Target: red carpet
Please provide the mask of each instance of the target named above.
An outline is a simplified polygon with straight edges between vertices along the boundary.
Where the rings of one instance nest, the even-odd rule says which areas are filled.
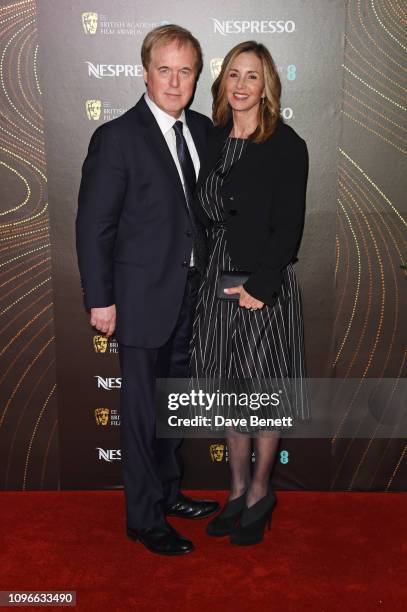
[[[321,612],[357,610],[407,610],[407,494],[281,492],[271,528],[262,544],[248,548],[232,547],[226,538],[218,540],[207,537],[203,530],[206,521],[171,520],[173,525],[194,541],[197,550],[188,556],[168,558],[153,555],[124,536],[124,508],[122,492],[97,491],[71,492],[0,492],[0,590],[77,590],[77,609],[89,611],[161,610],[204,611],[268,610]],[[222,502],[227,494],[211,491],[211,496]],[[208,492],[192,492],[196,496],[208,497]]]

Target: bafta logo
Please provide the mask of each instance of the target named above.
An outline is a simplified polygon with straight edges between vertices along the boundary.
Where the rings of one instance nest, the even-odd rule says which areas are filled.
[[[223,61],[223,58],[214,58],[210,60],[210,66],[213,80],[215,80],[219,74],[220,73]]]
[[[83,12],[82,15],[82,22],[85,34],[90,34],[92,35],[96,34],[98,22],[98,14],[94,12]]]
[[[107,426],[109,421],[109,409],[107,408],[98,408],[96,409],[95,410],[95,418],[96,422],[98,425]]]
[[[94,349],[96,353],[106,353],[108,344],[108,338],[105,336],[99,335],[95,335],[93,338],[93,343]]]
[[[224,448],[225,448],[224,444],[213,444],[209,446],[210,455],[212,462],[220,462],[223,460],[224,452]]]
[[[91,120],[99,120],[101,112],[101,102],[102,101],[94,99],[96,100],[88,100],[85,102],[85,106],[88,119]]]

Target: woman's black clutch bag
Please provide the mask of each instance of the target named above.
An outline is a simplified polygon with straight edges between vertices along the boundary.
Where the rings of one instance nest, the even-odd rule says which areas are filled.
[[[249,273],[241,271],[223,271],[219,272],[217,288],[217,297],[220,299],[230,301],[232,300],[235,301],[239,300],[239,294],[237,293],[230,295],[224,293],[224,289],[238,286],[239,285],[243,285],[248,279],[250,275]]]

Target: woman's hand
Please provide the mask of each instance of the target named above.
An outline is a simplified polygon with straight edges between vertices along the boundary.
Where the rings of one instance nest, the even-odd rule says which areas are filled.
[[[224,289],[224,292],[228,294],[233,294],[240,293],[239,302],[239,306],[252,310],[263,309],[264,303],[250,295],[244,288],[243,285],[240,285],[235,287]]]

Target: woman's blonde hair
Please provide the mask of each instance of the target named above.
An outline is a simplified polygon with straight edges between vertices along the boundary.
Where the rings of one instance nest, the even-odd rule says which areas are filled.
[[[252,52],[262,61],[263,71],[265,96],[260,105],[258,126],[250,138],[253,142],[258,143],[263,142],[272,135],[275,129],[280,113],[281,82],[273,60],[270,53],[266,47],[260,43],[253,41],[247,41],[237,45],[230,50],[224,59],[220,73],[212,85],[213,107],[213,120],[215,125],[225,126],[232,116],[232,111],[227,99],[226,90],[226,79],[231,65],[237,56],[245,52]]]

